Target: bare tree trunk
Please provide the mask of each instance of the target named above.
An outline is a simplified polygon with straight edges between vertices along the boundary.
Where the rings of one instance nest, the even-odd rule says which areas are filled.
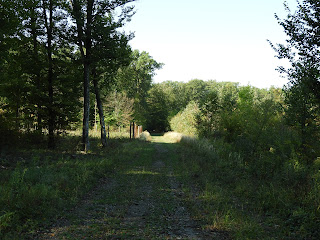
[[[90,64],[86,61],[85,60],[84,69],[84,107],[83,126],[83,135],[82,137],[83,149],[86,153],[90,148],[89,135],[89,126],[90,106]]]
[[[53,69],[52,48],[52,42],[53,20],[53,4],[52,0],[49,0],[49,19],[48,19],[46,11],[46,0],[43,0],[43,12],[45,20],[46,30],[47,28],[47,44],[48,66],[48,93],[49,101],[48,108],[49,114],[48,125],[49,135],[48,144],[48,148],[52,149],[55,147],[54,134],[54,125],[55,121],[54,120],[55,116],[53,108]]]
[[[20,101],[17,101],[16,105],[15,114],[15,129],[16,131],[20,130],[20,124],[19,117]]]
[[[95,101],[94,112],[94,116],[95,120],[94,121],[94,126],[96,132],[98,127],[97,122],[97,101]]]
[[[37,87],[37,97],[36,101],[37,107],[36,113],[37,121],[37,128],[36,130],[41,133],[42,133],[42,121],[41,106],[42,106],[40,94],[41,93],[40,76],[40,71],[38,66],[39,64],[38,48],[37,33],[36,29],[37,25],[36,21],[37,19],[35,15],[35,8],[32,8],[31,27],[31,32],[33,39],[33,59],[34,69],[33,73],[35,74],[35,84]]]
[[[83,63],[84,71],[84,106],[83,113],[84,111],[83,118],[83,130],[82,139],[83,149],[86,153],[90,149],[89,134],[89,125],[90,103],[90,75],[91,53],[92,41],[91,37],[92,23],[92,16],[93,6],[94,0],[87,0],[87,11],[86,18],[87,16],[86,26],[84,26],[84,23],[81,18],[81,13],[82,9],[79,0],[70,1],[72,6],[73,14],[76,20],[77,29],[78,35],[78,43]],[[87,48],[86,49],[85,53],[83,47]],[[83,29],[86,29],[84,34]],[[85,41],[83,37],[83,36],[85,36]],[[84,41],[84,47],[83,44],[83,39]]]
[[[101,100],[100,93],[98,85],[98,82],[95,76],[93,79],[94,87],[98,109],[100,121],[101,131],[101,142],[103,146],[106,146],[107,144],[106,132],[104,118],[103,108]]]
[[[82,138],[83,145],[83,149],[86,153],[90,148],[89,135],[89,127],[90,105],[90,74],[91,56],[91,52],[92,42],[91,35],[92,25],[91,27],[92,21],[92,16],[93,6],[94,0],[88,0],[87,3],[87,20],[85,32],[85,41],[86,53],[84,56],[84,108],[83,129],[83,140]]]

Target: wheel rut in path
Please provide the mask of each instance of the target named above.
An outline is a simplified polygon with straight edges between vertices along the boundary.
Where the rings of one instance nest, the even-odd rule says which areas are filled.
[[[155,157],[156,161],[154,162],[153,167],[159,170],[163,170],[164,174],[167,178],[168,190],[171,199],[170,204],[172,204],[172,208],[170,212],[166,212],[166,214],[164,217],[167,222],[167,227],[165,232],[162,236],[166,239],[205,239],[199,227],[196,222],[192,220],[188,211],[181,201],[181,197],[184,195],[181,184],[178,182],[173,173],[173,171],[169,163],[174,153],[170,151],[163,145],[159,143],[155,145],[156,150]]]
[[[176,154],[172,147],[161,143],[146,144],[133,154],[126,157],[130,159],[127,167],[116,173],[112,177],[101,180],[98,186],[80,202],[78,206],[70,212],[66,218],[60,220],[50,229],[40,235],[39,239],[160,239],[227,239],[225,235],[203,230],[198,222],[192,219],[192,217],[184,203],[184,193],[182,189],[182,185],[177,179],[172,168],[170,163]]]

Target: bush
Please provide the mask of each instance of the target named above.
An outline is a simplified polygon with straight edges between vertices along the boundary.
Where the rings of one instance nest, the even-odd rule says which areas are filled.
[[[173,142],[177,143],[180,142],[183,136],[181,133],[173,132],[168,132],[164,134],[164,137],[172,141]]]
[[[151,141],[152,139],[152,138],[149,132],[147,131],[145,131],[141,133],[139,137],[139,139],[146,141]]]
[[[172,118],[170,122],[170,126],[173,131],[181,133],[185,135],[192,136],[196,136],[197,134],[197,130],[196,125],[197,125],[196,121],[196,117],[199,112],[199,110],[198,105],[194,102],[190,102],[183,111],[179,112],[177,115]]]

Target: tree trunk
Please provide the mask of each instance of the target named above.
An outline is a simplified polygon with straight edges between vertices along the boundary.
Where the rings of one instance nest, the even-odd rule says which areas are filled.
[[[37,108],[36,112],[37,122],[37,128],[36,130],[40,133],[42,133],[42,123],[41,106],[42,106],[40,94],[41,94],[40,75],[39,64],[38,47],[37,34],[36,30],[37,24],[36,20],[37,20],[35,13],[35,8],[32,8],[31,27],[31,32],[33,40],[33,61],[34,67],[33,65],[34,70],[33,72],[35,75],[35,84],[37,88],[37,92],[36,94],[37,98],[36,100]]]
[[[91,56],[92,38],[91,34],[92,26],[91,27],[92,21],[92,16],[93,6],[94,0],[88,0],[87,3],[87,21],[85,31],[85,45],[86,51],[85,55],[84,52],[82,48],[82,41],[81,37],[82,33],[78,35],[80,43],[80,46],[84,62],[84,101],[83,136],[83,140],[82,138],[83,145],[83,149],[86,153],[90,148],[89,135],[89,127],[90,105],[90,74]],[[81,25],[79,26],[78,27],[78,32],[82,31]],[[78,7],[78,11],[81,11],[80,7],[79,9]],[[79,17],[81,15],[80,12],[78,14]]]
[[[15,114],[15,130],[18,131],[20,130],[19,113],[20,105],[20,101],[17,101],[16,105]]]
[[[49,136],[48,141],[48,148],[52,150],[55,146],[54,135],[54,119],[55,117],[53,107],[53,69],[52,48],[52,42],[53,20],[53,4],[52,0],[49,0],[49,20],[48,20],[46,12],[46,7],[45,0],[43,2],[43,13],[44,15],[47,32],[47,44],[48,66],[48,98],[49,96],[48,110],[49,114],[48,125]]]
[[[87,60],[86,62],[85,60],[84,69],[84,106],[83,125],[83,132],[82,139],[83,149],[86,153],[90,148],[89,135],[89,125],[90,105],[90,65]]]
[[[89,124],[90,102],[90,75],[91,53],[92,41],[91,37],[92,23],[92,16],[93,6],[94,0],[87,0],[87,11],[86,18],[87,16],[86,26],[84,25],[84,21],[82,20],[81,5],[79,0],[69,1],[72,6],[72,10],[76,21],[78,37],[78,44],[82,59],[83,63],[84,71],[84,97],[83,132],[82,139],[83,149],[86,153],[90,149],[89,134]],[[86,51],[83,50],[85,46]],[[84,46],[82,45],[84,40]],[[82,31],[85,29],[85,32]]]
[[[107,144],[106,132],[104,119],[103,108],[100,96],[100,90],[99,92],[98,82],[96,78],[94,77],[93,79],[94,87],[98,109],[100,121],[101,131],[101,142],[103,146],[106,146]]]
[[[97,101],[95,101],[94,112],[94,117],[95,121],[94,119],[94,126],[96,132],[98,127],[97,122]]]

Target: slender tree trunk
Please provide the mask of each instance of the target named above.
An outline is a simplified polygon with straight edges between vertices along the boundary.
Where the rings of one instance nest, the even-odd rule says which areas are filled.
[[[53,4],[52,0],[49,0],[49,20],[46,13],[46,3],[45,5],[46,0],[44,0],[43,3],[43,13],[44,15],[47,32],[47,44],[48,66],[48,95],[49,99],[48,108],[49,114],[48,125],[49,135],[48,144],[48,148],[52,149],[55,147],[54,134],[54,117],[55,119],[53,108],[53,69],[52,48],[52,42],[53,20]]]
[[[35,84],[37,88],[37,94],[36,92],[37,97],[36,101],[37,107],[36,113],[37,121],[37,131],[42,132],[42,123],[41,106],[42,106],[40,94],[41,94],[40,77],[39,62],[38,49],[38,45],[36,28],[37,24],[36,21],[37,19],[35,15],[35,10],[36,9],[32,8],[31,27],[31,32],[33,40],[33,60],[34,68],[35,80]]]
[[[92,16],[93,6],[94,0],[87,0],[87,11],[86,18],[87,16],[86,27],[82,18],[82,11],[80,1],[78,0],[69,1],[72,7],[73,14],[75,18],[77,27],[78,39],[78,44],[82,59],[83,63],[84,71],[84,98],[83,121],[83,128],[82,139],[83,149],[86,153],[90,149],[89,134],[89,125],[90,103],[90,76],[91,54],[91,50],[92,42],[91,35],[92,25],[91,27],[92,21]],[[85,46],[86,51],[83,50]],[[82,45],[84,40],[84,46]],[[85,29],[85,32],[82,31]]]
[[[96,97],[96,101],[97,103],[99,115],[101,128],[101,142],[103,146],[106,146],[107,144],[106,132],[105,125],[104,117],[103,108],[101,100],[100,93],[98,85],[98,82],[96,77],[93,77],[94,88]]]
[[[86,62],[85,60],[84,69],[84,106],[83,125],[83,132],[82,139],[83,149],[86,153],[90,148],[89,135],[89,126],[90,106],[90,65],[87,60]]]
[[[20,104],[19,102],[21,101],[17,101],[15,112],[15,130],[17,131],[21,130],[20,129],[19,114]]]
[[[50,31],[48,31],[48,52],[49,64],[48,79],[48,83],[49,103],[49,136],[48,147],[50,148],[54,148],[55,146],[54,136],[55,120],[55,116],[53,108],[54,101],[53,98],[53,70],[52,49],[52,35],[53,21],[52,17],[53,11],[52,0],[50,0],[50,14],[49,27]]]
[[[93,6],[94,0],[87,0],[87,21],[85,31],[85,42],[86,54],[83,56],[85,57],[84,62],[84,109],[83,130],[83,143],[84,151],[87,151],[86,152],[90,149],[89,134],[89,125],[90,103],[90,75],[91,55],[92,39],[91,34],[92,28],[91,23],[92,25],[92,16]]]
[[[95,101],[94,112],[94,116],[95,120],[94,121],[94,126],[96,132],[98,127],[97,122],[97,101]]]

